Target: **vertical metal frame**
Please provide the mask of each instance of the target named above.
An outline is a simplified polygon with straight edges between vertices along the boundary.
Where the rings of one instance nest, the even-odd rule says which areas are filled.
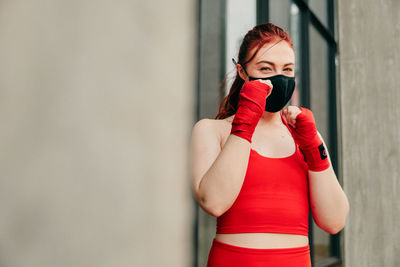
[[[336,44],[329,43],[328,67],[329,93],[329,99],[334,101],[329,101],[329,120],[330,142],[330,151],[332,162],[333,168],[338,177],[340,177],[342,173],[339,173],[338,162],[338,149],[337,126],[337,121],[336,98],[337,100],[336,91],[336,52]],[[335,23],[334,0],[329,0],[327,4],[328,24],[328,29],[334,40],[335,37]],[[330,236],[330,255],[337,258],[341,260],[342,258],[340,247],[340,233]]]
[[[219,69],[220,73],[219,75],[220,79],[219,79],[221,82],[224,81],[226,73],[226,39],[227,35],[226,31],[227,19],[227,0],[220,0],[221,4],[222,7],[220,16],[221,20],[220,25],[221,29],[220,30],[221,34],[220,49],[220,62],[222,63]],[[225,90],[226,82],[224,85],[220,87],[219,96],[219,103],[224,98],[225,94]]]
[[[200,67],[201,61],[200,59],[201,55],[200,51],[201,37],[201,6],[202,0],[198,0],[197,3],[197,40],[196,75],[196,88],[195,97],[196,95],[195,104],[195,116],[194,121],[198,121],[200,118]],[[192,262],[191,266],[198,267],[198,263],[197,265],[199,255],[198,254],[199,248],[198,244],[199,240],[198,228],[199,230],[199,206],[194,202],[194,222],[193,226],[192,235],[193,245]]]
[[[256,5],[256,18],[257,24],[261,24],[269,22],[269,0],[257,0]]]
[[[309,39],[309,32],[310,14],[308,11],[307,5],[303,4],[304,6],[299,5],[296,1],[292,1],[299,7],[300,13],[300,46],[299,44],[300,50],[300,65],[302,75],[301,80],[301,87],[302,91],[301,100],[302,105],[307,108],[310,108],[311,101],[310,92],[310,70]]]

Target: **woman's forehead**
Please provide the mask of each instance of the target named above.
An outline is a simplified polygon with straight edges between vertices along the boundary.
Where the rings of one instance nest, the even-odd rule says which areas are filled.
[[[272,62],[285,64],[290,62],[295,63],[295,55],[293,50],[287,42],[283,40],[273,42],[265,44],[263,47],[262,46],[256,55],[253,59],[252,62],[256,63],[260,61],[268,61]],[[256,52],[257,47],[254,47],[252,53]]]

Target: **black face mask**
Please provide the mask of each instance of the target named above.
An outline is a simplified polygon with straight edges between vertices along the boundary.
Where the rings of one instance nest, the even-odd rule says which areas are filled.
[[[294,91],[295,85],[295,77],[290,77],[283,75],[277,75],[269,77],[257,78],[249,76],[246,70],[242,64],[240,64],[248,77],[249,77],[249,81],[261,79],[259,80],[270,80],[273,86],[271,94],[267,97],[266,102],[265,111],[272,112],[276,112],[282,110],[284,106],[288,103],[292,96]],[[232,61],[236,67],[237,62],[232,57]]]
[[[295,77],[290,77],[283,75],[277,75],[269,77],[262,78],[258,78],[247,76],[249,77],[249,81],[261,79],[259,80],[270,80],[273,86],[271,94],[267,97],[266,102],[265,111],[272,112],[276,112],[281,110],[288,103],[291,98],[294,91],[295,85]]]

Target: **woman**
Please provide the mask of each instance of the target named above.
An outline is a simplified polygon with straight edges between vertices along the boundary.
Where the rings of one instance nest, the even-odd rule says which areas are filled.
[[[217,230],[208,257],[208,267],[237,266],[311,266],[310,259],[308,233],[308,216],[310,205],[316,225],[330,234],[338,233],[344,226],[349,209],[348,200],[339,183],[331,165],[326,145],[316,128],[312,111],[301,107],[291,106],[284,108],[294,92],[294,78],[295,56],[293,46],[288,34],[280,28],[270,23],[256,26],[246,34],[240,47],[236,68],[237,74],[228,94],[221,103],[219,112],[215,119],[203,119],[197,122],[192,130],[191,157],[191,171],[195,198],[204,211],[217,218]]]

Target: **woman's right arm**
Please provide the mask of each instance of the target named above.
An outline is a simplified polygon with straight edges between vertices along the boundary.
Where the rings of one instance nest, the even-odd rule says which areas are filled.
[[[191,169],[192,185],[195,198],[204,211],[213,216],[217,217],[221,215],[230,208],[236,199],[241,189],[247,168],[250,150],[250,143],[244,139],[231,133],[221,151],[218,132],[213,121],[206,119],[202,119],[195,124],[192,131],[191,146]]]
[[[193,181],[193,188],[196,200],[205,211],[213,216],[218,217],[231,207],[238,195],[243,184],[249,158],[252,136],[260,118],[264,111],[266,103],[266,99],[271,92],[272,86],[271,81],[256,81],[245,82],[240,91],[239,98],[238,107],[232,122],[231,133],[221,151],[219,133],[213,121],[206,119],[201,120],[195,124],[192,133],[191,169]]]

